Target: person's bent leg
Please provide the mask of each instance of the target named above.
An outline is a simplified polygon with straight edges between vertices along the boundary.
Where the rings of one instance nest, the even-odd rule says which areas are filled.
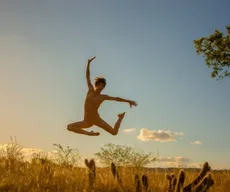
[[[87,131],[82,128],[89,128],[93,125],[85,121],[80,121],[78,122],[77,122],[70,124],[67,126],[67,130],[80,134],[82,134],[92,136],[97,136],[101,133],[96,133],[92,131],[90,132]]]
[[[125,112],[121,114],[118,114],[118,119],[116,123],[115,124],[114,129],[117,130],[117,133],[120,127],[120,125],[125,115]]]
[[[116,123],[115,124],[114,128],[113,128],[106,122],[102,119],[100,118],[96,121],[95,125],[103,129],[113,135],[117,135],[120,127],[120,125],[125,114],[126,113],[123,113],[118,115],[118,119]]]

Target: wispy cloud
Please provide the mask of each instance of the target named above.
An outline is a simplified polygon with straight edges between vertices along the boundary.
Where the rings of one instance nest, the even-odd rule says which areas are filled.
[[[181,137],[185,134],[181,132],[175,132],[160,130],[156,131],[147,129],[146,128],[142,128],[140,131],[140,133],[137,138],[142,141],[146,141],[153,140],[161,142],[171,142],[176,141],[176,137]]]
[[[199,141],[193,141],[195,142],[190,142],[190,144],[193,144],[199,145],[203,144]]]
[[[136,128],[128,128],[130,129],[126,129],[122,132],[132,132],[136,130]]]
[[[45,151],[41,149],[37,148],[27,148],[18,146],[19,151],[20,151],[23,156],[23,160],[30,162],[32,159],[33,158],[38,156],[41,157],[47,158],[55,162],[56,162],[57,158],[57,151],[55,150],[49,151]],[[77,165],[81,167],[85,167],[85,162],[84,160],[89,158],[91,159],[92,157],[87,156],[83,154],[80,154],[79,160],[77,163]],[[0,146],[0,154],[6,154],[3,152],[6,152],[7,148],[13,146],[10,144],[3,144],[1,145]],[[95,162],[99,167],[103,167],[103,165],[101,164],[99,159],[95,158],[94,157]]]
[[[190,158],[179,156],[175,156],[177,157],[159,157],[158,163],[157,163],[159,167],[176,167],[193,168],[200,168],[202,165],[202,163],[197,162],[193,162]]]
[[[51,151],[47,152],[41,149],[37,148],[25,148],[18,146],[19,151],[20,151],[24,158],[24,160],[29,161],[34,157],[37,155],[42,155],[40,156],[48,157],[50,159],[55,159],[56,151]],[[5,150],[6,153],[7,148],[13,146],[10,144],[2,144],[4,145],[0,145],[0,150],[3,155]]]
[[[162,162],[174,162],[183,163],[181,162],[186,163],[191,162],[191,159],[185,157],[179,156],[175,156],[177,157],[159,157],[159,161]]]
[[[158,157],[158,161],[155,162],[150,164],[150,167],[154,165],[154,167],[160,167],[164,168],[171,167],[192,168],[201,168],[204,164],[199,162],[194,162],[189,158],[181,156],[177,156],[175,157]],[[21,151],[24,157],[24,160],[29,161],[31,161],[32,158],[38,154],[42,157],[46,157],[51,160],[55,162],[56,161],[56,157],[57,151],[55,150],[49,151],[45,151],[41,149],[35,148],[21,148]],[[84,160],[90,158],[91,160],[92,156],[81,154],[80,153],[80,158],[78,162],[78,166],[82,167],[86,167],[85,166]],[[212,166],[216,169],[229,169],[229,164],[219,165],[219,163],[216,167]],[[10,144],[2,144],[4,145],[0,145],[0,155],[1,153],[1,152],[6,150],[9,145]],[[96,157],[94,157],[95,162],[98,167],[103,167],[105,166],[101,164],[100,160]]]

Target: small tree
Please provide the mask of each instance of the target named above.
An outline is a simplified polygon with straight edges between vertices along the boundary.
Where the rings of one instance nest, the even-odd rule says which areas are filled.
[[[10,137],[11,139],[11,143],[7,144],[5,148],[1,150],[1,156],[2,156],[8,159],[9,160],[13,160],[22,161],[23,159],[22,147],[19,146],[17,141],[16,138],[17,137],[15,137],[14,141],[12,137]]]
[[[156,160],[155,156],[154,158],[152,154],[152,153],[145,154],[144,152],[139,152],[134,149],[131,147],[126,146],[122,145],[117,145],[110,143],[108,144],[107,144],[102,147],[100,152],[95,153],[95,154],[103,165],[110,166],[110,165],[112,162],[118,166],[124,166],[141,167],[145,166],[150,163]]]
[[[18,164],[23,162],[23,158],[24,158],[22,151],[22,147],[19,146],[16,139],[16,136],[14,141],[12,137],[11,138],[11,143],[7,144],[4,148],[0,150],[1,161],[3,161],[6,168],[7,169],[11,171],[17,171],[18,167],[19,168]]]
[[[80,154],[78,149],[72,149],[68,146],[67,145],[66,150],[62,145],[58,144],[53,144],[56,148],[57,152],[56,150],[56,155],[57,163],[61,164],[62,165],[68,166],[69,165],[73,165],[73,166],[77,164],[77,163],[80,158]]]
[[[217,30],[212,34],[208,37],[203,37],[194,41],[196,51],[198,55],[202,54],[204,56],[206,63],[209,68],[211,67],[213,70],[211,74],[212,79],[213,78],[222,79],[230,75],[230,71],[228,70],[230,66],[230,26],[226,26],[227,34],[226,36],[223,36],[223,33],[222,33]]]

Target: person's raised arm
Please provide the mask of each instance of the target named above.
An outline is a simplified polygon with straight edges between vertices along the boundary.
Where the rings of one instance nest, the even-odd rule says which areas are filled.
[[[93,86],[90,79],[90,65],[91,61],[95,59],[97,57],[94,57],[89,60],[88,61],[87,67],[86,70],[86,76],[88,87],[89,89],[93,89]]]

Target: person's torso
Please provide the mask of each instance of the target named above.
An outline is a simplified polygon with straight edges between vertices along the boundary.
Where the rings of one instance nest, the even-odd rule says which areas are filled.
[[[103,101],[102,98],[102,96],[94,91],[88,91],[85,101],[85,113],[97,113],[100,106]]]

